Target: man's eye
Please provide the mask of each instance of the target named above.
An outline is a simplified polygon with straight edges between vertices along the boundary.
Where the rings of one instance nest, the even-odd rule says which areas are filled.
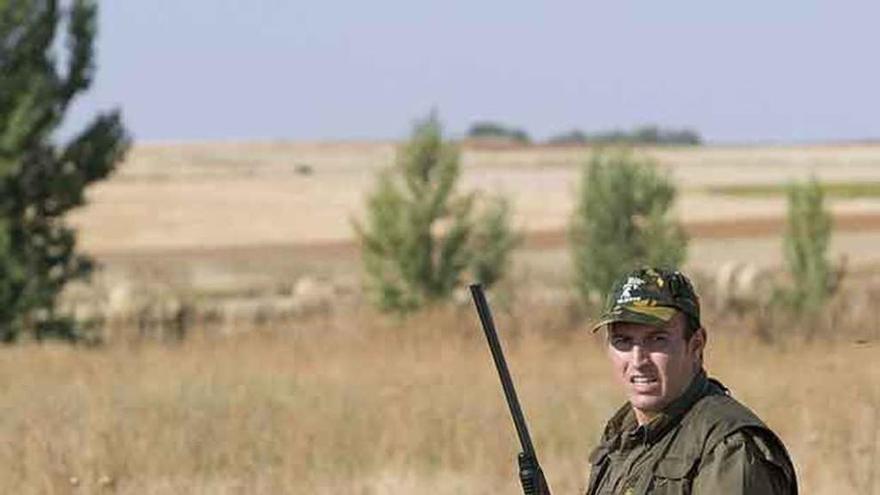
[[[658,344],[662,344],[667,342],[667,336],[663,335],[655,335],[651,337],[651,341],[654,343]]]

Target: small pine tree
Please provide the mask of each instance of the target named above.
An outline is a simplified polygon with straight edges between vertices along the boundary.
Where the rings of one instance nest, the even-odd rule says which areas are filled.
[[[509,268],[511,251],[522,239],[511,230],[510,223],[510,202],[502,196],[497,196],[490,199],[487,206],[475,223],[473,242],[474,247],[470,266],[475,279],[488,287],[499,281]]]
[[[366,225],[354,224],[362,243],[362,252],[368,291],[380,309],[387,311],[408,312],[449,297],[454,289],[460,285],[463,274],[470,270],[479,282],[490,285],[502,277],[516,240],[510,229],[508,204],[497,198],[479,213],[480,200],[475,193],[457,194],[455,188],[460,172],[458,149],[442,139],[441,125],[434,114],[416,124],[412,137],[399,153],[395,165],[380,173],[377,189],[368,197]]]
[[[639,159],[626,151],[601,150],[594,153],[584,168],[570,230],[570,236],[575,272],[575,283],[580,294],[587,301],[601,300],[606,297],[616,279],[627,271],[640,264],[671,267],[679,266],[685,259],[687,242],[682,227],[669,215],[676,193],[674,185],[657,171],[654,163],[646,159]]]
[[[88,258],[76,253],[75,232],[64,223],[67,211],[84,203],[83,191],[88,184],[106,177],[123,155],[129,142],[118,112],[102,114],[66,144],[60,145],[53,136],[73,99],[90,86],[94,72],[93,45],[97,20],[96,1],[74,0],[61,7],[58,1],[0,0],[0,159],[0,336],[0,340],[10,342],[26,331],[38,338],[53,335],[75,338],[76,332],[71,321],[56,313],[54,300],[68,281],[87,275],[93,265]],[[59,25],[66,25],[65,69],[60,70],[54,47]]]
[[[787,270],[793,281],[793,287],[783,291],[785,302],[798,313],[815,312],[822,308],[832,291],[834,274],[827,258],[832,226],[831,216],[824,206],[824,195],[821,185],[813,178],[805,183],[793,183],[789,186],[787,194],[788,211],[784,242],[784,254]]]

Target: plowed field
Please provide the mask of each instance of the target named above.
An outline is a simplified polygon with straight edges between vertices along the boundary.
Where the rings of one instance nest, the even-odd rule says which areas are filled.
[[[364,200],[374,185],[375,172],[394,161],[394,143],[284,143],[242,144],[205,143],[137,146],[115,176],[89,191],[90,204],[74,214],[73,221],[80,229],[80,246],[111,265],[129,263],[205,263],[257,270],[262,263],[277,266],[355,258],[356,248],[351,222],[362,215]],[[739,184],[779,184],[813,175],[827,181],[880,181],[880,145],[845,146],[649,148],[638,151],[654,158],[680,188],[676,211],[692,239],[691,264],[712,266],[731,258],[771,263],[778,259],[778,240],[782,232],[785,209],[784,197],[744,198],[710,193],[713,186]],[[515,226],[525,233],[525,248],[530,251],[557,251],[565,248],[568,219],[573,206],[581,165],[589,155],[587,149],[534,147],[513,149],[463,149],[461,189],[505,194],[513,201]],[[880,239],[880,198],[829,201],[835,217],[835,255],[847,254],[854,262],[875,262],[872,246]]]

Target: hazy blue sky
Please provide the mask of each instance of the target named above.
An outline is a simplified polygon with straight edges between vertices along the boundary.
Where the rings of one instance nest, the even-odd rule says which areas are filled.
[[[374,0],[370,1],[220,0],[109,0],[102,2],[98,76],[91,93],[77,104],[72,126],[103,107],[121,106],[131,129],[138,140],[398,138],[407,135],[412,121],[435,106],[451,135],[461,135],[474,120],[489,119],[522,126],[538,139],[576,127],[590,131],[652,122],[670,126],[691,126],[715,142],[799,141],[880,137],[880,63],[880,2],[787,0],[687,1],[462,1]]]

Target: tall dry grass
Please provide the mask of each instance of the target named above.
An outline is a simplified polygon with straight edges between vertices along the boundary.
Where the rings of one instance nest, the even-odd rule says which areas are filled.
[[[486,345],[470,307],[433,311],[404,321],[358,312],[319,316],[285,327],[222,338],[195,338],[176,346],[126,344],[94,349],[29,345],[3,349],[0,358],[0,493],[258,494],[519,493],[514,468],[517,443]],[[708,368],[780,433],[792,452],[805,493],[879,493],[880,375],[876,344],[857,345],[840,341],[807,343],[782,338],[768,346],[733,325],[710,329]],[[586,480],[586,457],[605,419],[623,399],[611,380],[600,343],[566,315],[549,308],[498,311],[496,317],[514,377],[546,472],[555,493],[580,493]]]

